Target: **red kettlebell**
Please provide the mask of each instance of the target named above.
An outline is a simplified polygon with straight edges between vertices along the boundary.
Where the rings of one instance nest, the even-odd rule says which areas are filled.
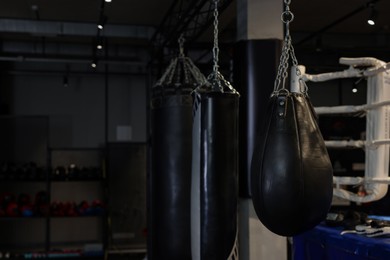
[[[83,216],[87,215],[90,212],[88,212],[90,207],[88,202],[84,200],[85,201],[82,201],[79,205],[78,210],[80,215]]]
[[[15,217],[19,216],[19,209],[18,204],[14,201],[9,203],[6,209],[6,215],[10,217]]]

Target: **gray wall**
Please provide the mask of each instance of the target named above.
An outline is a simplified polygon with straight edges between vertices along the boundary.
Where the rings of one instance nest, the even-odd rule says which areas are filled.
[[[12,91],[11,112],[16,115],[50,115],[50,147],[97,147],[105,143],[105,79],[104,74],[70,74],[68,77],[69,87],[63,87],[63,75],[53,74],[25,74],[21,73],[17,75],[9,75]],[[146,138],[146,81],[144,75],[127,75],[123,73],[121,75],[108,75],[108,142],[123,141],[145,142]],[[131,131],[125,140],[119,140],[117,134],[117,126],[131,127]]]

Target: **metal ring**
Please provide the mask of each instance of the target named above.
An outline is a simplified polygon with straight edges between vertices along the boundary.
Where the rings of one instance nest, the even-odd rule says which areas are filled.
[[[287,95],[288,97],[290,95],[290,91],[289,90],[285,88],[282,88],[276,91],[277,96],[278,95],[283,94],[283,93]]]
[[[287,10],[288,11],[284,11],[281,15],[281,19],[283,23],[288,23],[293,21],[294,19],[294,15],[291,11]]]

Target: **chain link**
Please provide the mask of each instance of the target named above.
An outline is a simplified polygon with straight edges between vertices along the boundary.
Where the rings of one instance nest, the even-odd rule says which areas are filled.
[[[219,59],[219,55],[218,36],[218,18],[219,14],[218,9],[218,0],[213,0],[214,6],[214,14],[213,12],[214,18],[214,24],[213,22],[214,28],[214,43],[212,52],[213,54],[213,71],[212,75],[214,82],[217,86],[217,87],[221,89],[222,88],[219,77],[218,78],[219,70],[219,64],[218,66]]]
[[[184,34],[181,34],[178,40],[179,48],[179,57],[184,57],[184,45],[185,39],[183,35]]]
[[[286,30],[283,43],[282,51],[278,68],[277,76],[275,80],[274,87],[274,93],[275,93],[283,89],[288,91],[285,86],[286,86],[286,80],[288,76],[289,61],[291,58],[292,65],[296,67],[296,74],[300,79],[301,74],[298,68],[297,69],[298,63],[297,58],[296,58],[294,49],[292,45],[292,41],[290,33],[289,25],[294,19],[294,14],[290,10],[289,4],[290,5],[292,0],[284,0],[285,8],[281,15],[281,20],[285,25]]]
[[[207,78],[208,83],[206,87],[212,90],[212,91],[223,92],[227,91],[231,93],[239,94],[233,87],[223,76],[219,71],[219,67],[218,63],[219,61],[219,57],[218,36],[218,18],[219,14],[218,9],[218,0],[210,0],[211,4],[209,5],[214,8],[213,14],[214,18],[214,24],[213,22],[214,28],[214,42],[212,51],[213,59],[213,70]],[[201,91],[200,87],[197,91]]]

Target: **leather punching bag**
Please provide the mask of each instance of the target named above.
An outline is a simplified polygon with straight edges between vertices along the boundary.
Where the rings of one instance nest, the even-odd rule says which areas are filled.
[[[237,259],[237,214],[238,192],[238,103],[239,95],[233,88],[228,91],[195,91],[194,109],[193,138],[192,185],[191,198],[191,226],[192,260],[218,260]]]
[[[317,124],[314,110],[307,95],[307,87],[302,79],[295,54],[289,29],[289,24],[293,21],[294,16],[290,9],[291,0],[284,0],[284,11],[281,15],[281,19],[285,26],[285,32],[281,56],[273,93],[270,98],[262,128],[257,137],[251,164],[251,183],[252,199],[255,210],[261,222],[271,231],[282,236],[293,236],[310,229],[325,219],[331,205],[333,193],[333,174],[332,165],[327,152],[324,141]],[[290,58],[292,63],[291,84],[290,91],[286,86]]]
[[[266,113],[267,117],[258,137],[252,160],[251,177],[252,200],[257,214],[262,223],[271,231],[282,236],[292,236],[312,228],[320,222],[325,219],[331,204],[333,190],[332,175],[332,166],[321,134],[317,125],[313,108],[306,94],[296,93],[291,93],[287,91],[279,91],[270,98]]]
[[[208,82],[189,58],[182,56],[173,59],[166,72],[157,84],[152,88],[151,113],[152,141],[152,166],[149,184],[149,204],[148,215],[149,219],[148,234],[148,259],[157,260],[165,259],[176,260],[191,260],[191,222],[190,218],[191,182],[192,138],[192,110],[193,100],[191,94],[194,88]]]

